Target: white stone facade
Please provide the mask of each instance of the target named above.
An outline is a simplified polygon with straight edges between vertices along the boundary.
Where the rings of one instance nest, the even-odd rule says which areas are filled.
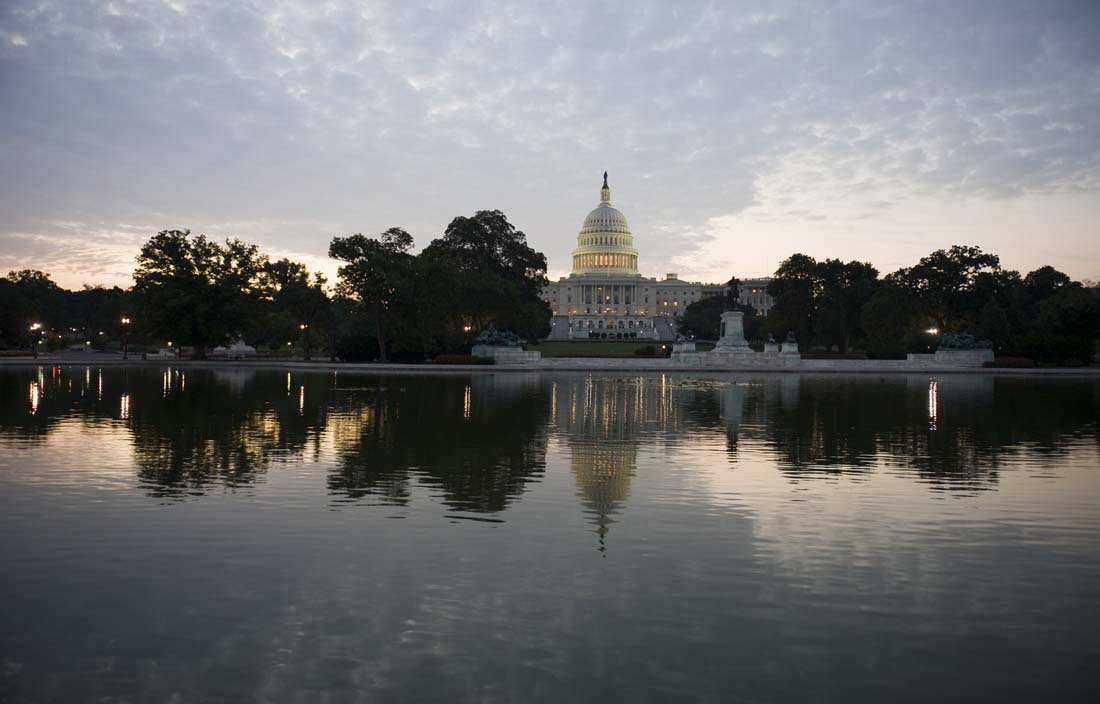
[[[638,253],[633,244],[633,236],[623,213],[612,206],[605,172],[600,203],[586,218],[577,238],[578,245],[573,251],[573,269],[570,275],[548,285],[543,292],[543,298],[549,304],[553,316],[551,339],[630,339],[671,340],[675,338],[676,320],[687,306],[706,297],[725,295],[725,285],[683,281],[673,272],[661,279],[644,277],[638,271]],[[742,280],[738,296],[742,303],[753,306],[758,315],[766,315],[773,301],[766,291],[768,278]]]

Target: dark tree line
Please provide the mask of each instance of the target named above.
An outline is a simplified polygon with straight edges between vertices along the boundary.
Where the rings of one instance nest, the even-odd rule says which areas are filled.
[[[102,347],[120,335],[121,318],[129,312],[130,292],[119,288],[87,287],[74,291],[63,289],[42,272],[34,270],[11,271],[0,282],[0,347],[11,349],[28,349],[34,344],[44,351],[74,344],[90,343],[94,347]]]
[[[323,348],[331,358],[421,360],[438,353],[464,351],[477,331],[490,326],[533,340],[549,334],[550,308],[539,298],[546,281],[546,258],[527,244],[526,237],[500,211],[479,211],[471,217],[458,217],[418,255],[412,254],[413,237],[400,228],[391,228],[375,239],[358,234],[332,239],[329,255],[342,262],[337,283],[329,290],[325,277],[290,259],[272,260],[255,245],[234,238],[220,242],[182,230],[165,230],[151,237],[140,249],[131,290],[93,288],[66,292],[40,271],[11,272],[0,284],[0,344],[8,348],[54,349],[73,340],[91,336],[97,347],[117,346],[125,334],[131,343],[158,347],[171,340],[175,346],[192,348],[195,358],[203,358],[211,348],[241,340],[256,347],[274,349],[295,343],[307,360],[315,348]]]
[[[954,246],[947,250],[936,250],[915,264],[882,277],[870,263],[833,259],[819,260],[797,253],[782,262],[767,287],[774,302],[763,326],[745,325],[748,339],[761,341],[769,332],[779,338],[793,331],[804,349],[825,349],[845,353],[856,349],[876,357],[892,357],[934,349],[944,334],[966,334],[991,343],[997,355],[1026,357],[1042,363],[1085,364],[1093,357],[1100,334],[1100,295],[1095,285],[1087,286],[1046,265],[1024,275],[1001,267],[999,257],[973,246]],[[718,298],[699,301],[686,308],[680,329],[702,338],[715,337],[721,311],[747,307],[737,304],[736,279],[729,284],[726,300]]]

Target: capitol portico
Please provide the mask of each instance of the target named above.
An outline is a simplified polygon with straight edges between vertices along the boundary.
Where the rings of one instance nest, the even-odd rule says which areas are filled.
[[[610,190],[605,171],[599,205],[588,214],[577,237],[577,246],[572,253],[572,273],[544,288],[543,298],[550,305],[552,314],[550,339],[630,339],[673,340],[676,336],[676,320],[687,306],[703,298],[725,295],[726,285],[683,281],[673,272],[660,279],[643,277],[638,270],[638,251],[634,248],[633,235],[623,213],[611,204]],[[740,301],[754,307],[759,315],[765,315],[773,302],[766,292],[767,278],[741,281]]]

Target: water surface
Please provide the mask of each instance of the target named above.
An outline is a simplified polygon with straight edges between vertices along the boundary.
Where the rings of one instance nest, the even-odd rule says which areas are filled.
[[[1100,649],[1100,382],[1084,379],[1036,379],[980,376],[608,375],[521,373],[418,377],[186,368],[42,367],[0,370],[0,702],[930,701],[1092,701],[1098,692],[1094,671]]]

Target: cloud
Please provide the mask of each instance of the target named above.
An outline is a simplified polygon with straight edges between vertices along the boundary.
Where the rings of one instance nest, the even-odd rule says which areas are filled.
[[[584,214],[595,205],[600,172],[611,170],[615,199],[634,225],[644,269],[674,259],[684,269],[716,258],[768,272],[776,262],[748,262],[737,241],[716,234],[707,223],[765,204],[837,217],[870,189],[879,201],[973,198],[990,202],[1100,191],[1100,53],[1096,41],[1100,11],[1091,3],[750,3],[735,9],[716,3],[440,2],[423,9],[379,3],[63,2],[16,0],[0,7],[0,179],[0,265],[6,266],[27,248],[25,235],[80,238],[82,233],[50,228],[57,221],[104,224],[150,223],[150,230],[186,226],[199,232],[226,222],[240,223],[266,247],[323,257],[331,235],[403,225],[425,245],[455,216],[483,208],[502,208],[561,272]],[[119,260],[96,271],[111,276],[126,271],[134,253],[112,243],[102,251]],[[833,203],[805,202],[807,184]],[[326,224],[339,230],[296,229],[303,222]]]

